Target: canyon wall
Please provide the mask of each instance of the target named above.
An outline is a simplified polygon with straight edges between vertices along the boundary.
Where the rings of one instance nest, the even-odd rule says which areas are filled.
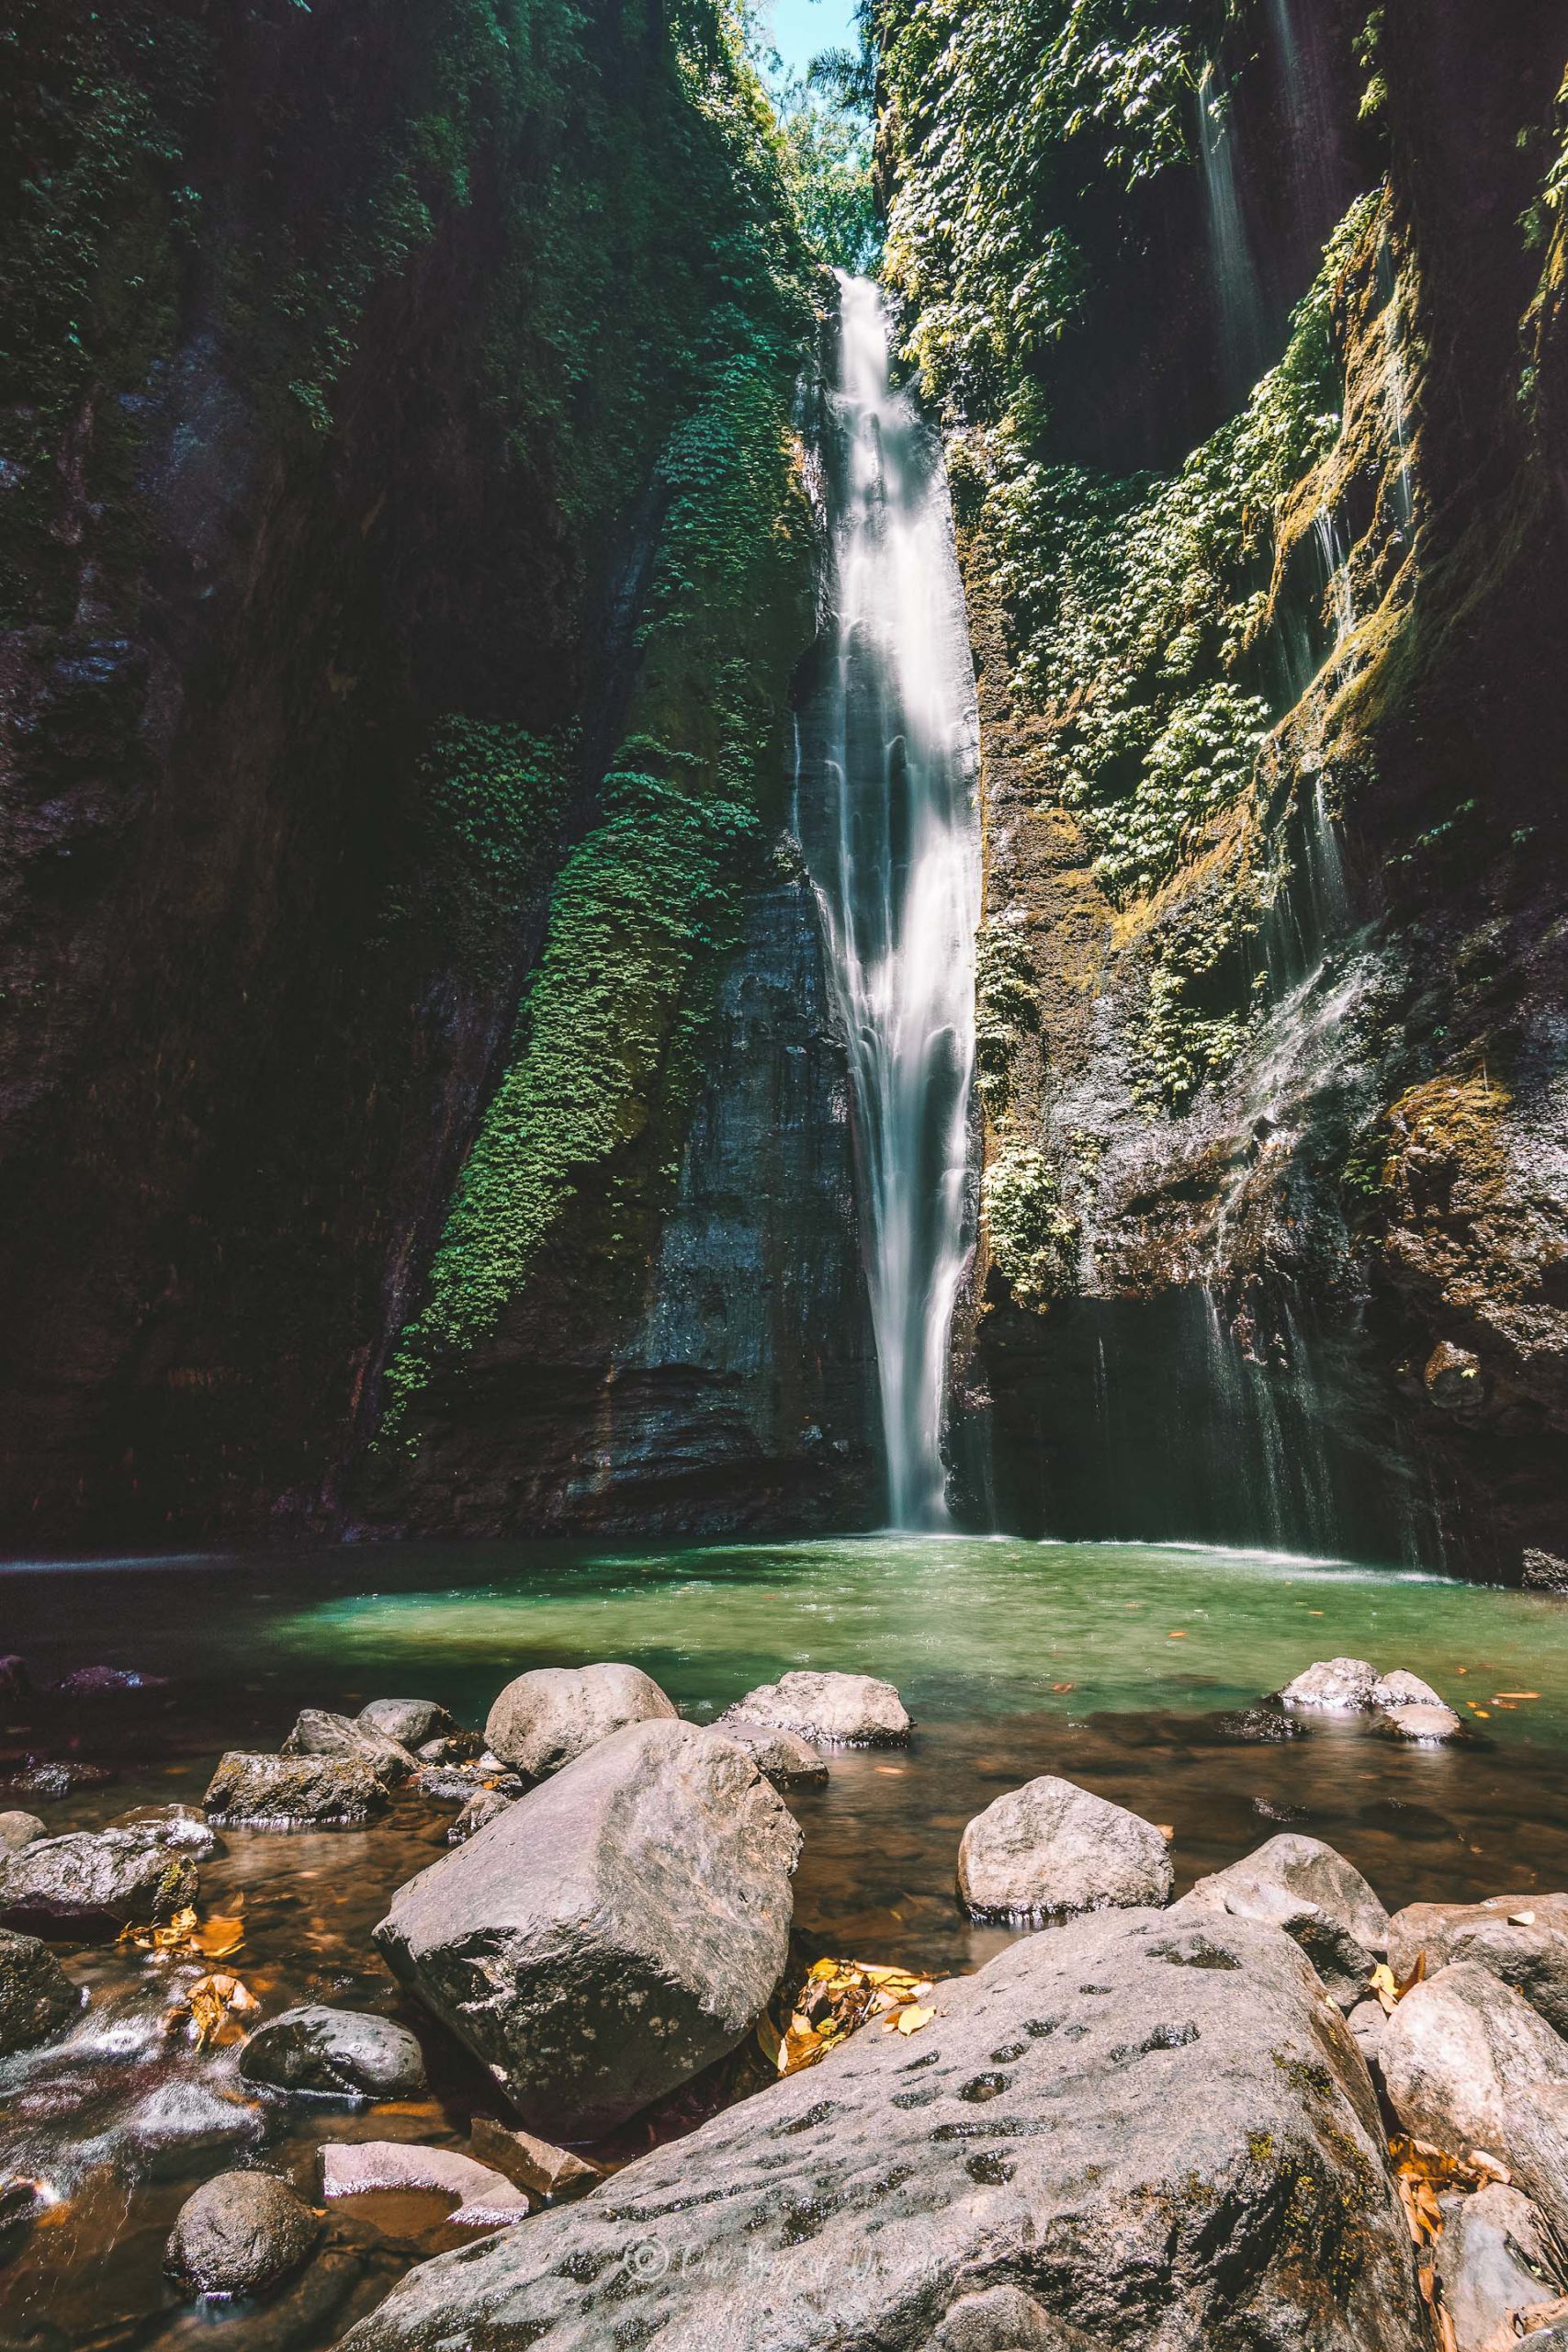
[[[1562,827],[1568,606],[1562,432],[1563,131],[1562,24],[1549,8],[1269,6],[1160,13],[1027,6],[886,16],[881,163],[906,349],[948,428],[980,690],[987,878],[978,1001],[986,1218],[958,1385],[955,1440],[972,1509],[1025,1531],[1265,1541],[1517,1575],[1525,1545],[1565,1548],[1562,1471],[1568,1430],[1568,1077]]]

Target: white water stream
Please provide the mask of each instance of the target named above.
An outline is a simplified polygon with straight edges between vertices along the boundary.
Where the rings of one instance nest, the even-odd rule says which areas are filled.
[[[970,1242],[970,1102],[974,1061],[975,936],[981,901],[976,786],[978,731],[972,663],[941,446],[907,395],[891,388],[886,321],[875,288],[866,279],[841,279],[840,367],[826,434],[832,537],[830,657],[803,718],[794,821],[823,911],[833,990],[847,1035],[870,1300],[876,1343],[891,1523],[900,1527],[940,1526],[946,1519],[942,1430],[952,1317]]]

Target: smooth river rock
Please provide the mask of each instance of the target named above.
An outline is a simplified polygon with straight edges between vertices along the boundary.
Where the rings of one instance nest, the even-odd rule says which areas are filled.
[[[48,1834],[47,1825],[38,1816],[22,1810],[0,1811],[0,1854],[13,1852]]]
[[[958,1891],[964,1908],[976,1917],[1025,1921],[1061,1917],[1106,1906],[1164,1905],[1170,1897],[1174,1876],[1168,1844],[1160,1829],[1139,1816],[1064,1779],[1047,1775],[997,1798],[964,1832],[958,1858]]]
[[[1389,1916],[1370,1883],[1347,1860],[1324,1842],[1301,1833],[1284,1832],[1226,1870],[1199,1880],[1175,1910],[1180,1914],[1223,1910],[1234,1916],[1255,1917],[1280,1927],[1302,1946],[1331,1996],[1348,2012],[1363,2000],[1371,1973],[1388,1948]]]
[[[829,1779],[828,1762],[810,1743],[788,1729],[745,1718],[729,1710],[716,1725],[747,1752],[768,1781],[779,1788],[822,1785]]]
[[[1507,2166],[1517,2186],[1539,2205],[1561,2242],[1568,2245],[1568,2046],[1517,1993],[1476,1962],[1461,1960],[1413,1988],[1393,2008],[1378,2055],[1388,2099],[1404,2130],[1461,2156],[1479,2147]]]
[[[470,2143],[477,2160],[491,2165],[519,2187],[542,2199],[565,2201],[592,2191],[604,2177],[598,2165],[524,2130],[508,2128],[491,2118],[475,2115],[470,2131]]]
[[[399,1890],[375,1938],[395,1974],[479,2054],[531,2129],[575,2139],[598,2136],[733,2049],[755,2022],[785,1966],[800,1832],[778,1795],[733,1741],[678,1720],[633,1724],[601,1742]]]
[[[222,2173],[203,2184],[180,2210],[166,2249],[166,2267],[197,2292],[225,2297],[255,2294],[297,2267],[313,2248],[321,2227],[315,2214],[286,2183],[265,2173],[241,2170]]]
[[[1466,1736],[1463,1723],[1455,1712],[1440,1702],[1437,1704],[1411,1703],[1382,1710],[1380,1718],[1380,1728],[1390,1736],[1426,1746],[1445,1745]]]
[[[321,2155],[322,2194],[329,2199],[389,2189],[429,2190],[454,2198],[457,2208],[446,2218],[453,2225],[490,2229],[524,2220],[531,2210],[526,2193],[498,2171],[459,2152],[406,2142],[361,2142],[324,2145]]]
[[[373,1700],[361,1709],[355,1720],[360,1726],[387,1737],[409,1750],[417,1751],[423,1745],[439,1739],[445,1742],[458,1733],[458,1727],[449,1713],[436,1702],[422,1699],[384,1698]]]
[[[116,1936],[123,1928],[161,1922],[197,1898],[199,1877],[191,1858],[133,1832],[109,1829],[38,1839],[0,1858],[0,1924],[44,1934],[96,1939]]]
[[[717,1719],[715,1728],[726,1729],[730,1720],[785,1730],[810,1743],[832,1746],[887,1746],[907,1744],[913,1725],[894,1685],[869,1676],[829,1671],[790,1670],[776,1682],[753,1689]]]
[[[1224,1916],[1186,1927],[1148,1912],[1103,1914],[1019,1940],[976,1975],[937,1987],[934,2019],[916,2036],[867,2028],[826,2059],[635,2162],[581,2202],[539,2215],[501,2240],[418,2267],[344,2341],[348,2352],[608,2352],[611,2346],[657,2344],[660,2352],[905,2352],[1088,2344],[1169,2352],[1424,2352],[1428,2343],[1404,2220],[1386,2168],[1381,2120],[1361,2058],[1296,1945],[1275,1929]],[[1036,2333],[986,2333],[989,2314]]]
[[[245,2081],[291,2092],[386,2100],[415,2096],[426,2086],[423,2057],[415,2036],[393,2021],[373,2014],[336,2009],[325,2005],[306,2005],[284,2011],[257,2029],[243,2044],[238,2069]]]
[[[1348,1714],[1371,1710],[1379,1676],[1370,1662],[1347,1657],[1314,1663],[1286,1685],[1280,1695],[1286,1705]]]
[[[310,1709],[302,1711],[282,1745],[280,1753],[287,1758],[317,1758],[362,1762],[389,1788],[397,1786],[416,1770],[416,1760],[410,1749],[372,1724],[326,1710]]]
[[[209,1819],[218,1823],[276,1828],[359,1826],[385,1807],[388,1798],[385,1783],[361,1757],[286,1756],[232,1750],[223,1756],[203,1799]]]
[[[516,1801],[515,1797],[495,1789],[480,1786],[468,1794],[447,1832],[447,1841],[454,1845],[461,1844],[489,1824]]]
[[[1446,2311],[1453,2329],[1456,2352],[1494,2352],[1513,2339],[1512,2314],[1544,2301],[1559,2290],[1560,2258],[1551,2245],[1540,2210],[1515,2188],[1493,2183],[1474,2194],[1444,2199],[1444,2228],[1432,2249]]]
[[[1493,1896],[1476,1904],[1414,1904],[1395,1914],[1389,1925],[1389,1962],[1396,1977],[1404,1982],[1424,1954],[1428,1975],[1459,1960],[1473,1961],[1516,1989],[1558,2033],[1568,2039],[1568,1894]]]
[[[198,1862],[217,1858],[226,1852],[225,1845],[199,1808],[173,1802],[164,1805],[134,1806],[116,1816],[108,1826],[142,1838],[146,1843],[161,1845],[184,1852]]]
[[[488,1747],[496,1757],[535,1781],[553,1774],[606,1738],[636,1722],[676,1718],[676,1707],[654,1681],[638,1668],[623,1663],[597,1663],[580,1669],[541,1668],[520,1675],[503,1689],[492,1705],[485,1726]]]
[[[1448,1703],[1433,1687],[1408,1670],[1397,1669],[1387,1675],[1380,1677],[1374,1684],[1371,1700],[1373,1708],[1382,1711],[1396,1711],[1411,1705],[1430,1706],[1446,1709]]]
[[[0,2057],[38,2045],[64,2029],[80,2012],[84,1997],[45,1945],[36,1938],[0,1928]]]

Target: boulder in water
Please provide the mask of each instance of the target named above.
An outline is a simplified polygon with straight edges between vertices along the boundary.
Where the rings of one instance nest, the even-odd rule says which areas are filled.
[[[88,1699],[123,1695],[166,1688],[168,1678],[100,1665],[74,1669],[56,1685],[57,1694],[73,1699]]]
[[[118,1815],[107,1826],[138,1836],[152,1844],[160,1844],[186,1853],[198,1861],[215,1859],[227,1851],[222,1840],[198,1808],[176,1803],[161,1805],[146,1805],[130,1808]]]
[[[615,1732],[400,1889],[375,1936],[394,1973],[478,2053],[530,2128],[592,2139],[732,2051],[755,2022],[785,1966],[800,1833],[777,1794],[732,1741],[679,1721],[651,1720]]]
[[[288,1757],[232,1750],[222,1757],[203,1801],[209,1821],[261,1827],[359,1826],[385,1807],[388,1794],[384,1783],[363,1758],[344,1756]]]
[[[1428,1976],[1457,1961],[1473,1962],[1515,1989],[1561,2035],[1568,2041],[1568,1894],[1495,1896],[1475,1904],[1415,1903],[1393,1916],[1388,1930],[1389,1963],[1397,1978],[1405,1980],[1424,1959]]]
[[[0,2057],[30,2048],[51,2038],[73,2019],[83,2007],[83,1996],[44,1944],[33,1937],[0,1928]]]
[[[284,2011],[252,2032],[241,2053],[238,2071],[245,2081],[285,2091],[381,2101],[415,2096],[426,2086],[423,2057],[415,2036],[391,2020],[373,2014],[336,2009],[325,2005],[306,2005]]]
[[[726,1731],[732,1721],[785,1730],[814,1745],[886,1747],[907,1744],[913,1726],[894,1686],[867,1675],[825,1671],[790,1670],[773,1683],[753,1689],[717,1719],[715,1728]]]
[[[1542,1549],[1531,1547],[1523,1551],[1521,1583],[1525,1589],[1558,1597],[1568,1597],[1568,1560]]]
[[[1310,2346],[1314,2352],[1423,2352],[1430,2339],[1376,2105],[1361,2058],[1299,1950],[1276,1929],[1223,1916],[1180,1928],[1166,1914],[1111,1912],[1019,1940],[975,1975],[937,1986],[933,2018],[916,2036],[863,2029],[826,2058],[626,2165],[584,2200],[537,2215],[522,2230],[416,2267],[349,2334],[338,2352],[414,2352],[432,2346],[581,2352],[619,2342],[821,2352],[829,2342],[897,2352],[1072,2345],[1078,2325],[1100,2346]],[[1055,2334],[980,2332],[990,2315],[1032,2331],[1032,2302]]]
[[[426,2190],[453,2197],[458,2208],[446,2218],[454,2225],[492,2229],[525,2219],[531,2211],[527,2195],[502,2174],[458,2152],[402,2142],[330,2143],[321,2150],[322,2195],[331,2199],[386,2189]]]
[[[1441,1746],[1468,1736],[1464,1724],[1455,1712],[1440,1702],[1435,1705],[1410,1703],[1381,1710],[1380,1729],[1388,1736],[1420,1745]]]
[[[221,2297],[254,2295],[294,2269],[309,2256],[321,2232],[317,2217],[286,2183],[265,2173],[231,2170],[203,2184],[180,2210],[166,2251],[166,2267],[196,2292]]]
[[[509,2128],[491,2118],[475,2116],[469,2140],[476,2157],[535,2196],[561,2203],[589,2192],[605,2177],[599,2166],[525,2130]]]
[[[1284,1832],[1228,1869],[1199,1880],[1175,1910],[1179,1914],[1217,1911],[1268,1921],[1287,1932],[1302,1946],[1331,1996],[1347,2011],[1364,1999],[1371,1973],[1388,1948],[1389,1915],[1367,1881],[1348,1860],[1321,1840],[1299,1833]]]
[[[1379,1679],[1376,1670],[1368,1661],[1348,1657],[1337,1657],[1314,1663],[1284,1687],[1279,1697],[1288,1706],[1341,1713],[1363,1713],[1371,1709]]]
[[[408,1778],[417,1768],[412,1752],[393,1737],[372,1726],[332,1711],[310,1709],[302,1712],[279,1750],[284,1757],[343,1758],[365,1763],[386,1787],[393,1787]]]
[[[21,1810],[0,1811],[0,1854],[15,1851],[40,1838],[48,1836],[47,1825],[38,1816]]]
[[[823,1785],[829,1778],[829,1765],[817,1749],[796,1734],[782,1727],[750,1720],[728,1711],[715,1726],[746,1751],[766,1779],[778,1788]]]
[[[1380,1711],[1395,1710],[1413,1705],[1445,1707],[1447,1703],[1432,1686],[1415,1674],[1405,1669],[1396,1669],[1392,1673],[1380,1677],[1374,1685],[1371,1696],[1371,1706]]]
[[[486,1724],[487,1745],[496,1757],[534,1781],[548,1777],[632,1723],[676,1718],[675,1705],[650,1678],[629,1664],[598,1663],[579,1669],[544,1668],[524,1673],[506,1686],[493,1702]]]
[[[74,1758],[61,1759],[31,1758],[0,1774],[0,1785],[15,1793],[48,1800],[60,1800],[86,1789],[107,1785],[116,1777],[110,1770]]]
[[[410,1750],[417,1750],[424,1744],[437,1739],[447,1740],[459,1729],[449,1713],[437,1702],[429,1700],[386,1698],[372,1701],[361,1709],[355,1720],[363,1727],[381,1735]]]
[[[1568,2045],[1517,1993],[1476,1962],[1461,1960],[1412,1988],[1396,2005],[1382,2039],[1378,2056],[1389,2101],[1404,2130],[1461,2157],[1479,2147],[1507,2167],[1517,2186],[1539,2205],[1559,2242],[1568,2245]]]
[[[1220,1714],[1213,1724],[1216,1735],[1224,1740],[1239,1744],[1281,1744],[1308,1736],[1308,1726],[1276,1704],[1263,1703]]]
[[[1169,1900],[1174,1877],[1167,1841],[1157,1826],[1060,1777],[1046,1775],[1000,1796],[966,1826],[958,1859],[958,1890],[964,1910],[976,1917],[1026,1921],[1058,1917],[1107,1906],[1161,1905]]]
[[[129,1831],[109,1829],[38,1839],[0,1858],[0,1923],[45,1935],[95,1939],[117,1936],[126,1927],[159,1923],[196,1900],[200,1881],[192,1860]]]

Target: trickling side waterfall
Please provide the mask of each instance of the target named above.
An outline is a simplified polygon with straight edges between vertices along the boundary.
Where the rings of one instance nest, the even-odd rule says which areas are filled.
[[[841,278],[840,362],[826,435],[832,532],[831,625],[822,673],[802,716],[794,824],[822,906],[831,978],[848,1040],[869,1291],[877,1350],[890,1521],[901,1528],[938,1525],[947,1517],[942,1441],[951,1322],[970,1236],[970,1102],[974,1059],[975,935],[979,910],[977,708],[941,446],[906,395],[890,387],[886,327],[877,291],[867,279]]]
[[[1211,260],[1219,319],[1221,350],[1226,387],[1238,394],[1250,387],[1261,371],[1268,354],[1263,296],[1238,188],[1227,99],[1215,64],[1205,65],[1197,90],[1200,159],[1202,171]]]

